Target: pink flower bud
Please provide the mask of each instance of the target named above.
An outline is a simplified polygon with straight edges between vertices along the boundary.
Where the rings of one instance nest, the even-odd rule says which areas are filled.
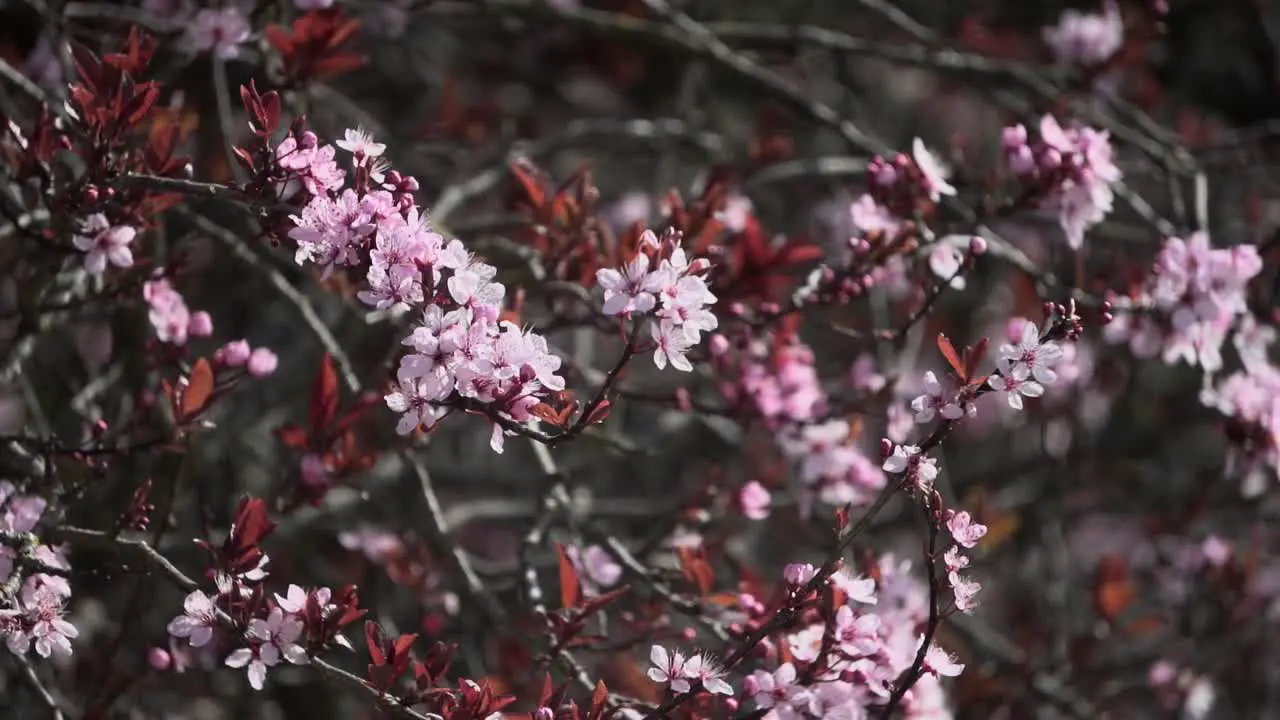
[[[743,682],[743,693],[748,697],[753,697],[761,692],[759,682],[754,675],[748,675]]]
[[[692,398],[687,388],[680,386],[675,392],[676,407],[683,412],[691,412],[693,408]]]
[[[681,632],[682,639],[687,642],[691,642],[695,640],[697,636],[697,630],[691,627],[686,627]]]
[[[761,520],[769,517],[772,500],[770,492],[759,482],[754,480],[743,486],[739,494],[739,501],[744,517],[755,520]]]
[[[727,712],[732,713],[737,711],[739,704],[735,698],[729,697],[722,701]]]
[[[1002,142],[1003,146],[1006,150],[1013,151],[1026,146],[1028,139],[1027,129],[1021,123],[1013,126],[1005,127],[1002,132]]]
[[[887,438],[882,438],[880,449],[880,453],[882,461],[892,456],[895,447],[893,442]]]
[[[151,668],[157,671],[164,671],[170,668],[172,659],[168,651],[159,647],[153,647],[148,650],[147,657],[148,663]]]
[[[247,363],[251,355],[251,349],[246,340],[236,340],[226,344],[215,353],[215,362],[231,368],[240,367]]]
[[[797,587],[807,584],[816,575],[816,570],[813,565],[806,563],[789,563],[784,569],[784,578],[789,585]]]
[[[730,350],[730,342],[723,334],[715,334],[710,337],[709,342],[709,348],[712,355],[716,357],[722,356]]]
[[[1054,148],[1050,148],[1045,151],[1041,158],[1041,165],[1048,170],[1054,170],[1062,165],[1063,159],[1060,152]]]
[[[208,337],[212,335],[214,328],[212,319],[208,312],[204,311],[197,311],[191,315],[188,324],[188,335],[194,337]]]
[[[1024,145],[1015,149],[1010,152],[1008,160],[1010,169],[1017,175],[1029,175],[1035,170],[1036,164],[1035,159],[1030,148]]]
[[[541,707],[534,713],[534,720],[554,720],[555,715],[554,710],[548,707]]]
[[[253,350],[247,362],[247,370],[249,374],[255,377],[265,377],[275,372],[278,364],[278,359],[275,353],[266,348],[261,347]]]
[[[970,253],[976,256],[980,256],[986,253],[988,249],[988,244],[984,237],[978,236],[974,236],[970,239],[969,246]]]

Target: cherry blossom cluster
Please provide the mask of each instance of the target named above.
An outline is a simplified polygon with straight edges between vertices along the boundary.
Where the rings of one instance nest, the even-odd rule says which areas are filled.
[[[656,683],[665,684],[672,692],[683,693],[699,688],[713,694],[732,696],[734,692],[732,687],[723,678],[725,670],[713,657],[705,653],[699,653],[686,657],[678,651],[670,651],[659,645],[652,645],[650,659],[652,666],[648,671],[648,677]]]
[[[1043,32],[1044,40],[1051,50],[1055,59],[1060,65],[1090,68],[1101,65],[1113,57],[1123,47],[1125,27],[1120,11],[1114,0],[1106,0],[1103,13],[1088,13],[1071,8],[1064,11],[1056,25],[1046,28]]]
[[[718,328],[718,319],[710,308],[716,301],[707,284],[706,275],[711,263],[702,257],[691,261],[680,244],[681,236],[674,232],[665,233],[661,240],[649,229],[640,236],[636,254],[619,269],[603,268],[596,272],[597,283],[603,290],[603,312],[607,315],[638,319],[651,314],[650,332],[655,345],[653,360],[657,368],[664,369],[669,363],[674,369],[689,372],[694,368],[686,355],[701,342],[702,334]]]
[[[850,209],[853,228],[865,235],[876,234],[891,238],[897,235],[904,223],[914,219],[924,203],[936,203],[945,195],[955,195],[955,189],[947,182],[950,172],[925,146],[918,137],[913,142],[911,157],[901,153],[891,160],[875,157],[867,167],[867,191],[856,199]]]
[[[200,338],[212,336],[214,328],[211,316],[205,311],[191,312],[182,296],[172,285],[166,277],[156,277],[145,282],[143,288],[143,297],[148,306],[148,318],[159,341],[177,346],[184,346],[190,337]]]
[[[798,628],[783,635],[785,651],[770,638],[761,646],[764,667],[753,671],[743,682],[743,694],[767,717],[790,718],[867,717],[888,700],[901,677],[912,666],[924,640],[920,630],[929,623],[930,601],[927,589],[911,572],[912,562],[885,555],[879,559],[873,576],[854,576],[846,570],[836,571],[828,581],[838,602],[833,610],[814,602],[821,594],[808,598],[797,597],[818,572],[812,565],[800,563],[788,565],[784,572],[786,591],[772,604],[744,593],[738,602],[748,614],[747,629],[754,629],[768,620],[778,604],[811,601]],[[924,673],[904,696],[900,708],[911,718],[949,717],[940,678],[958,676],[964,667],[940,647],[930,644],[921,669]]]
[[[1263,263],[1256,246],[1247,244],[1214,249],[1206,232],[1197,232],[1186,238],[1168,238],[1158,255],[1146,284],[1135,303],[1156,313],[1121,313],[1107,328],[1107,337],[1113,341],[1127,341],[1135,356],[1149,357],[1160,354],[1165,363],[1185,362],[1213,374],[1223,367],[1222,351],[1230,334],[1249,313],[1246,295],[1247,284],[1262,271]]]
[[[885,485],[885,477],[878,467],[858,446],[856,431],[847,419],[829,415],[830,400],[818,377],[811,349],[796,336],[779,337],[772,344],[758,338],[748,341],[735,362],[729,351],[730,342],[719,336],[712,343],[717,368],[735,380],[722,389],[730,399],[745,399],[774,435],[781,453],[796,467],[802,491],[802,505],[807,507],[815,495],[821,502],[837,506],[864,504]],[[756,482],[747,484],[740,495],[740,503],[747,516],[765,517],[770,502],[767,489]]]
[[[14,484],[0,480],[0,638],[11,652],[20,656],[32,651],[44,659],[53,655],[68,656],[72,654],[71,641],[79,636],[79,630],[63,616],[72,591],[65,577],[70,567],[62,550],[39,542],[33,532],[46,509],[47,501],[39,496],[20,494]]]
[[[1069,245],[1076,250],[1082,248],[1085,232],[1091,227],[1101,222],[1112,209],[1114,200],[1113,184],[1121,179],[1121,172],[1113,159],[1113,150],[1108,133],[1087,127],[1065,128],[1051,115],[1045,114],[1039,124],[1039,140],[1030,141],[1025,127],[1021,124],[1007,127],[1003,131],[1002,144],[1009,169],[1019,181],[1024,199],[1056,213]]]
[[[258,545],[274,529],[260,500],[242,501],[230,533],[220,545],[199,541],[214,557],[208,574],[214,579],[215,592],[211,595],[197,588],[185,597],[182,613],[168,622],[167,631],[173,639],[185,639],[190,649],[222,656],[225,666],[245,670],[252,688],[262,690],[269,670],[283,661],[296,665],[309,664],[312,653],[335,646],[351,649],[351,643],[341,634],[344,627],[363,616],[354,587],[349,585],[336,593],[324,587],[309,590],[290,584],[286,593],[268,598],[263,581],[268,577],[269,557]],[[152,664],[169,667],[173,657],[152,657]]]
[[[1244,479],[1243,488],[1248,496],[1258,495],[1266,486],[1266,475],[1280,476],[1280,367],[1268,359],[1268,351],[1276,338],[1276,331],[1268,326],[1258,325],[1251,316],[1246,316],[1241,328],[1234,337],[1235,347],[1243,362],[1243,368],[1228,375],[1214,386],[1206,389],[1201,396],[1203,402],[1232,420],[1229,431],[1239,442],[1233,459]]]
[[[402,415],[397,430],[406,435],[419,428],[430,430],[451,408],[472,403],[483,405],[494,420],[490,447],[502,453],[505,435],[502,422],[522,423],[534,419],[533,409],[550,393],[564,390],[564,380],[557,373],[562,361],[550,351],[545,339],[501,318],[505,296],[505,286],[493,281],[498,269],[471,256],[457,239],[448,240],[428,227],[426,214],[412,201],[417,182],[388,169],[381,157],[386,148],[358,130],[348,130],[336,147],[351,153],[356,186],[343,187],[347,175],[334,164],[334,150],[304,133],[301,139],[287,138],[276,151],[281,164],[293,172],[312,196],[295,220],[289,236],[297,242],[297,263],[312,262],[329,274],[339,267],[364,268],[369,288],[358,293],[358,298],[377,309],[421,309],[421,322],[403,342],[413,350],[403,357],[397,376],[397,388],[386,396],[387,406]]]

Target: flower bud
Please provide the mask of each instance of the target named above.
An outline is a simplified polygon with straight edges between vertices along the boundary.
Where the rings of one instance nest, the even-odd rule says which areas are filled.
[[[785,566],[783,575],[788,584],[797,587],[807,584],[816,575],[816,570],[813,565],[806,563],[791,563]]]
[[[754,675],[748,675],[743,682],[743,693],[748,697],[753,697],[760,692],[760,687],[759,682]]]
[[[153,647],[148,650],[147,659],[149,666],[154,670],[163,672],[171,667],[172,659],[168,651],[159,647]]]
[[[1018,124],[1013,126],[1005,127],[1002,132],[1002,143],[1005,150],[1014,151],[1026,146],[1028,139],[1027,131],[1024,125]]]
[[[208,312],[204,311],[197,311],[191,315],[188,324],[188,334],[193,337],[208,337],[213,334],[214,327],[212,319]]]
[[[243,340],[230,341],[217,351],[214,357],[216,362],[225,366],[233,368],[244,366],[248,361],[251,355],[251,349],[247,341]]]
[[[985,254],[988,249],[988,244],[985,238],[975,235],[970,239],[969,246],[970,253],[975,256],[980,256]]]
[[[253,350],[247,362],[247,370],[251,376],[260,378],[265,377],[275,372],[278,364],[278,359],[275,353],[266,348],[261,347]]]
[[[880,453],[882,461],[893,455],[894,448],[894,444],[889,438],[882,438],[880,448]]]

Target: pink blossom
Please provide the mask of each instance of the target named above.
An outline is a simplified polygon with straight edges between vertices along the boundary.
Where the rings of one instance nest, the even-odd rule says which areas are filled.
[[[746,484],[739,492],[739,503],[745,517],[754,520],[761,520],[769,517],[772,500],[770,492],[758,481],[753,480]]]
[[[649,312],[656,306],[656,294],[667,280],[661,273],[649,273],[650,257],[643,253],[639,253],[619,271],[611,268],[600,268],[596,274],[597,283],[604,291],[604,301],[603,312],[607,315],[614,315]]]
[[[926,652],[924,666],[925,672],[938,676],[947,677],[955,677],[960,675],[964,668],[964,664],[958,663],[953,656],[937,645],[931,645]],[[919,637],[918,644],[924,644],[924,636]]]
[[[104,274],[108,263],[120,268],[132,267],[134,260],[130,245],[138,232],[129,226],[111,224],[104,214],[96,213],[85,218],[73,240],[75,247],[85,253],[84,265],[86,272],[94,276]]]
[[[218,625],[217,611],[214,600],[199,590],[193,590],[184,601],[184,614],[176,617],[169,623],[167,629],[170,635],[179,638],[186,638],[192,647],[204,647],[213,637],[214,631]]]
[[[1065,10],[1056,25],[1045,29],[1043,35],[1046,43],[1052,50],[1055,58],[1060,64],[1069,65],[1093,66],[1102,64],[1118,52],[1122,46],[1124,38],[1124,24],[1118,8],[1109,0],[1104,13],[1084,13],[1074,9]]]
[[[946,523],[948,529],[957,543],[966,548],[972,548],[987,532],[987,526],[973,522],[969,513],[965,511],[955,512],[948,509]]]
[[[948,420],[956,420],[964,416],[965,412],[954,400],[953,396],[945,395],[941,385],[933,371],[927,371],[923,378],[925,392],[912,400],[911,407],[915,414],[914,418],[917,423],[923,424],[932,421],[936,414],[940,414],[944,418]]]
[[[922,455],[919,447],[912,445],[896,445],[892,455],[885,460],[882,467],[885,472],[894,474],[907,473],[912,483],[918,488],[924,490],[930,489],[938,473],[935,459]]]
[[[687,692],[690,688],[685,669],[686,661],[683,655],[676,651],[670,653],[660,645],[653,645],[651,649],[650,660],[653,666],[648,670],[647,675],[653,682],[669,684],[670,689],[674,692]]]
[[[1062,359],[1064,352],[1058,344],[1047,340],[1042,342],[1036,325],[1028,321],[1024,321],[1019,339],[1016,344],[1004,344],[1000,347],[999,356],[1002,371],[1016,380],[1025,380],[1030,377],[1035,379],[1039,384],[1048,385],[1056,381],[1057,375],[1053,368]]]
[[[166,278],[157,278],[145,282],[143,288],[143,296],[149,306],[148,317],[160,341],[180,346],[186,344],[192,323],[192,316],[181,294],[176,291]]]
[[[240,52],[239,45],[249,38],[251,27],[248,20],[240,10],[234,6],[229,5],[218,9],[208,8],[198,11],[192,20],[193,24],[188,30],[190,41],[197,52],[213,51],[221,60],[229,60],[238,57]]]
[[[936,203],[944,195],[954,195],[956,191],[947,181],[950,172],[925,146],[921,138],[914,138],[912,148],[912,156],[923,177],[929,198]]]
[[[1038,398],[1044,394],[1044,387],[1036,381],[1028,379],[1019,380],[1011,374],[992,375],[988,381],[989,386],[995,390],[1003,393],[1010,408],[1020,411],[1024,408],[1023,397]]]

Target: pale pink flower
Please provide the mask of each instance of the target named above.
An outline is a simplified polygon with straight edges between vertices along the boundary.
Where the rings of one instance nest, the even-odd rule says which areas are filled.
[[[659,370],[664,369],[668,363],[675,369],[690,373],[693,369],[692,363],[687,359],[686,354],[692,348],[693,343],[683,328],[668,319],[651,324],[651,333],[656,344],[654,355],[654,364]]]
[[[1124,22],[1114,2],[1108,2],[1104,13],[1084,13],[1074,9],[1065,10],[1056,25],[1044,29],[1043,36],[1046,43],[1052,50],[1056,60],[1062,65],[1078,65],[1088,67],[1099,65],[1110,59],[1122,47],[1124,38]]]
[[[130,226],[113,226],[103,213],[96,213],[85,218],[73,240],[75,247],[85,253],[84,262],[85,271],[94,276],[104,274],[108,263],[120,268],[126,268],[133,265],[134,259],[130,245],[138,232]]]
[[[335,141],[336,146],[353,154],[358,162],[379,157],[385,152],[386,145],[374,141],[369,133],[362,128],[346,129],[344,133],[344,140]]]
[[[1007,373],[1017,380],[1024,380],[1030,377],[1044,385],[1054,384],[1058,376],[1053,368],[1062,359],[1064,352],[1060,346],[1050,341],[1041,341],[1038,326],[1026,320],[1022,325],[1020,337],[1016,344],[1003,344],[999,350],[999,360],[1007,364]],[[1002,365],[1002,372],[1006,371]]]
[[[937,645],[931,645],[925,655],[924,668],[925,672],[938,676],[947,677],[958,677],[964,669],[964,664],[958,663],[954,657]],[[923,644],[925,638],[920,636],[916,646]]]
[[[745,517],[754,520],[761,520],[769,517],[772,500],[770,492],[758,481],[753,480],[743,486],[739,493],[739,504]]]
[[[621,272],[611,268],[602,268],[596,271],[597,284],[604,290],[604,301],[603,312],[607,315],[616,315],[634,313],[646,313],[656,306],[656,298],[654,294],[660,290],[666,279],[661,274],[649,272],[650,259],[646,254],[640,253],[624,266]]]
[[[948,509],[946,523],[948,529],[957,543],[966,548],[973,548],[980,539],[987,534],[987,526],[973,522],[970,514],[965,511],[956,512]]]
[[[192,647],[202,647],[210,641],[218,624],[217,610],[214,600],[199,590],[195,590],[184,599],[184,614],[176,617],[169,623],[167,629],[170,635],[180,638],[186,638]]]
[[[936,375],[933,371],[928,371],[923,375],[924,388],[925,392],[912,400],[911,408],[914,412],[915,422],[922,424],[930,422],[938,414],[948,420],[956,420],[964,416],[965,412],[954,400],[949,394],[944,394],[943,388]]]
[[[927,149],[920,138],[914,138],[912,147],[914,160],[924,178],[926,189],[931,200],[936,202],[944,195],[954,195],[956,191],[947,181],[951,171]]]
[[[1020,411],[1024,408],[1023,397],[1037,398],[1042,396],[1045,390],[1043,386],[1037,382],[1029,379],[1019,380],[1012,375],[999,374],[991,377],[988,381],[989,386],[997,391],[1005,393],[1006,401],[1012,409]]]
[[[190,41],[197,52],[213,51],[216,56],[223,60],[230,60],[239,56],[241,44],[250,37],[251,27],[248,20],[242,12],[234,6],[226,6],[219,9],[205,8],[196,13],[188,30]]]
[[[648,677],[655,683],[667,683],[673,692],[686,692],[691,688],[685,673],[686,660],[682,654],[677,651],[668,652],[664,647],[654,644],[651,649],[650,660],[653,666],[647,672]]]

